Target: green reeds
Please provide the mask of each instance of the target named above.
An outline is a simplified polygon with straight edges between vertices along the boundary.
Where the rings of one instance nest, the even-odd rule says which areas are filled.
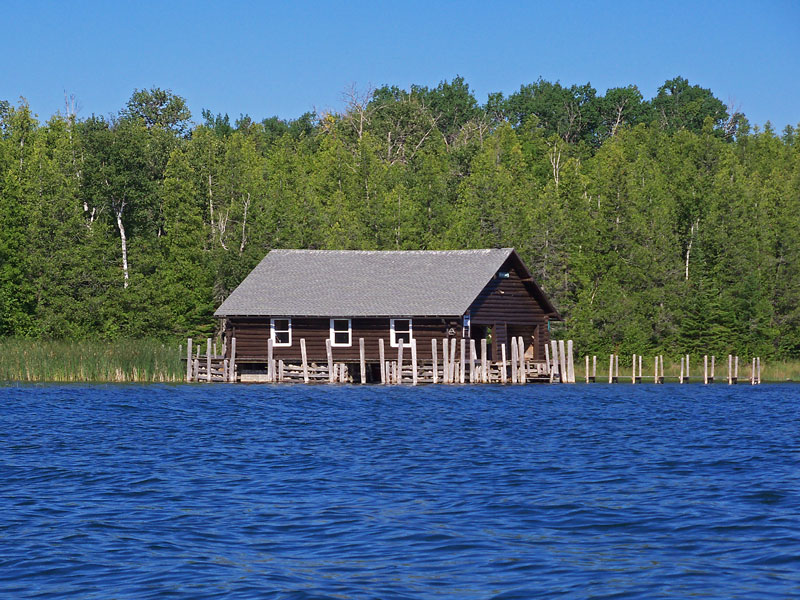
[[[762,381],[800,381],[800,360],[766,361],[763,358],[761,367],[762,373]]]
[[[148,339],[111,341],[86,340],[76,341],[43,341],[14,338],[0,339],[0,381],[47,382],[176,382],[185,380],[185,368],[182,363],[178,345]]]

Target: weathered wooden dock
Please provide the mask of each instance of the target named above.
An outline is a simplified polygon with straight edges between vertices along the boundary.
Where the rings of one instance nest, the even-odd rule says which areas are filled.
[[[329,341],[326,345],[327,361],[308,361],[305,340],[300,340],[300,361],[273,359],[273,342],[268,340],[266,360],[259,363],[248,362],[236,364],[236,338],[232,338],[230,359],[219,353],[209,337],[206,341],[206,353],[201,353],[199,345],[194,346],[191,338],[187,340],[186,361],[186,382],[297,383],[378,383],[386,385],[461,384],[576,383],[572,340],[554,340],[545,347],[545,361],[533,360],[525,356],[523,338],[517,337],[500,346],[500,360],[489,360],[486,340],[447,339],[432,339],[432,360],[418,360],[416,340],[407,345],[400,341],[396,350],[388,353],[383,339],[379,340],[379,361],[367,361],[363,338],[359,339],[360,358],[358,362],[336,360],[335,349]],[[632,358],[630,381],[633,385],[651,380],[643,374],[643,356],[634,354]],[[716,356],[703,355],[703,384],[716,382]],[[739,356],[728,355],[726,383],[733,385],[739,382]],[[585,355],[585,383],[598,382],[597,356]],[[663,354],[653,358],[652,383],[663,384],[666,380]],[[610,354],[607,380],[609,384],[620,382],[619,355]],[[680,356],[680,375],[671,378],[682,384],[690,382],[690,354]],[[761,383],[761,357],[753,357],[748,382],[754,385]]]
[[[186,362],[186,381],[191,382],[295,383],[379,383],[387,385],[411,384],[544,383],[552,382],[559,369],[548,361],[537,361],[525,357],[522,338],[511,338],[509,351],[506,344],[501,345],[501,360],[489,360],[486,340],[458,340],[452,339],[432,340],[432,360],[418,359],[416,340],[406,345],[401,340],[396,350],[386,351],[389,344],[379,339],[379,361],[367,361],[364,349],[364,340],[359,338],[360,360],[356,362],[336,360],[335,349],[329,341],[326,345],[327,361],[312,361],[307,359],[305,339],[300,339],[300,360],[294,361],[273,358],[273,342],[268,340],[266,361],[261,363],[236,363],[236,339],[232,338],[230,358],[217,353],[210,339],[206,340],[206,352],[202,353],[199,345],[194,347],[192,338],[187,341]]]

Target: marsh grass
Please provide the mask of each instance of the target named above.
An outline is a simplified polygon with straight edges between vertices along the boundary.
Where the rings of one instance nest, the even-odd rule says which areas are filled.
[[[771,361],[767,362],[762,359],[762,381],[791,381],[795,382],[800,381],[800,360],[778,361]]]
[[[148,339],[111,341],[86,340],[76,341],[42,341],[13,338],[0,339],[0,381],[47,382],[173,382],[182,381],[184,368],[180,358],[178,345]]]

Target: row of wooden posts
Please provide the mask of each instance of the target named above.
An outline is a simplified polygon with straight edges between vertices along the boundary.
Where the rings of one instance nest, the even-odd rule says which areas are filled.
[[[567,363],[574,383],[574,373],[572,357],[567,361],[563,358],[564,343],[553,342],[552,365],[548,354],[547,366],[526,359],[523,337],[515,337],[509,341],[510,353],[505,343],[500,346],[501,356],[500,361],[488,361],[487,340],[480,340],[480,356],[477,351],[476,340],[454,339],[431,340],[432,361],[422,361],[417,359],[417,341],[412,339],[409,344],[398,340],[396,360],[390,358],[383,339],[378,339],[380,383],[385,384],[411,383],[415,385],[421,382],[441,383],[525,383],[530,380],[560,381],[559,373],[567,373]],[[266,374],[250,374],[241,366],[237,378],[236,337],[231,339],[230,359],[217,354],[216,344],[207,338],[205,355],[201,355],[199,345],[194,346],[191,338],[187,340],[186,359],[186,380],[211,382],[256,381],[271,382],[302,381],[306,383],[319,381],[342,382],[355,381],[355,374],[351,379],[347,362],[334,362],[333,350],[330,340],[326,340],[327,362],[320,364],[308,361],[305,339],[300,339],[300,364],[290,363],[274,357],[273,340],[267,340]],[[359,337],[360,383],[367,383],[367,364],[364,339]],[[559,354],[565,366],[559,367]],[[571,352],[572,344],[571,339],[568,343]]]
[[[416,339],[407,344],[399,339],[396,360],[388,360],[384,340],[379,338],[379,370],[381,384],[420,383],[525,383],[529,381],[548,381],[552,383],[576,383],[572,340],[553,340],[545,349],[545,363],[526,360],[523,337],[514,337],[509,341],[510,354],[505,343],[500,345],[500,361],[488,361],[486,339],[480,340],[481,352],[477,353],[476,339],[469,339],[469,356],[466,339],[441,339],[441,368],[439,364],[439,340],[431,339],[432,361],[418,361]],[[351,378],[347,362],[334,362],[331,340],[326,340],[326,364],[308,362],[305,339],[300,339],[301,361],[297,364],[274,358],[272,339],[267,342],[267,369],[265,375],[238,374],[241,381],[286,382],[290,381],[315,382],[355,382],[355,375]],[[230,359],[217,353],[217,347],[209,337],[206,341],[206,354],[201,357],[199,344],[194,351],[192,337],[187,340],[186,381],[237,382],[236,337],[231,340]],[[728,355],[727,381],[730,385],[739,381],[739,356]],[[715,356],[704,355],[703,380],[706,384],[715,382]],[[360,383],[367,383],[367,366],[364,338],[359,338]],[[633,354],[631,383],[642,383],[643,356]],[[597,356],[592,356],[591,373],[589,356],[585,355],[585,383],[597,382]],[[619,356],[613,353],[609,359],[608,383],[619,382]],[[663,354],[654,358],[654,383],[665,383]],[[750,375],[750,384],[761,384],[761,357],[753,357]],[[680,383],[690,382],[689,354],[681,357]],[[405,357],[405,350],[410,349],[410,362]]]
[[[715,382],[716,356],[703,355],[703,383],[707,384]],[[739,356],[728,355],[727,380],[728,385],[739,383]],[[643,359],[641,355],[633,354],[631,377],[631,383],[635,384],[643,381],[642,369],[643,365]],[[609,360],[608,383],[616,383],[620,380],[619,371],[619,355],[611,354]],[[686,354],[680,358],[680,374],[677,381],[682,384],[690,382],[690,355]],[[653,383],[663,384],[665,379],[663,354],[654,357],[654,368]],[[761,364],[760,357],[753,357],[750,371],[749,382],[754,385],[761,383]],[[586,363],[586,383],[596,382],[597,376],[597,357],[593,355],[591,375],[589,368],[589,355],[585,357]]]

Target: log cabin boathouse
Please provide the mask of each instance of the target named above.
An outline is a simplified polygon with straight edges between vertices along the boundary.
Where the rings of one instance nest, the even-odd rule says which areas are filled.
[[[276,364],[280,364],[282,381],[284,367],[297,373],[300,363],[339,372],[336,379],[373,382],[410,380],[410,374],[402,370],[409,367],[413,349],[416,382],[418,361],[430,382],[432,367],[439,370],[433,380],[447,381],[446,360],[462,372],[471,348],[473,353],[467,368],[484,366],[507,359],[510,367],[512,353],[530,374],[546,373],[545,347],[549,342],[549,321],[562,319],[513,248],[447,251],[362,251],[272,250],[219,307],[214,316],[223,320],[224,357],[235,364],[232,381],[278,381]],[[397,373],[398,348],[403,345],[406,353]],[[318,379],[334,381],[334,374],[322,372]]]

